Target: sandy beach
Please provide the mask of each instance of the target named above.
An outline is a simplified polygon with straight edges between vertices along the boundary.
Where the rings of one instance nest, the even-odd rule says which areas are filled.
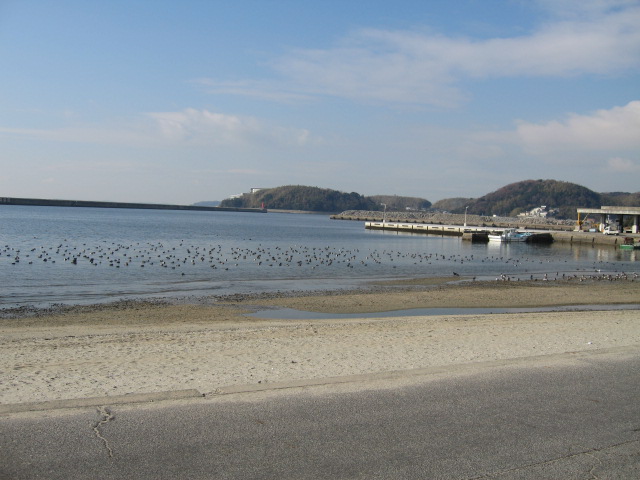
[[[211,299],[192,304],[129,303],[64,309],[60,312],[0,319],[0,404],[7,404],[192,389],[207,395],[225,387],[382,372],[518,358],[640,344],[640,310],[613,310],[432,316],[421,315],[371,319],[367,313],[414,308],[517,307],[640,304],[640,282],[632,278],[611,281],[535,282],[474,282],[450,284],[432,280],[418,280],[374,287],[370,291],[278,296],[267,298],[249,296]],[[362,313],[361,318],[316,320],[263,320],[245,316],[247,312],[276,307],[330,313]]]

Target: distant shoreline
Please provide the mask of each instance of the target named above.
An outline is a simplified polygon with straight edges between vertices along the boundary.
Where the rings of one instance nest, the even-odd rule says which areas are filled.
[[[92,201],[53,199],[21,198],[8,197],[0,197],[0,205],[33,206],[47,206],[70,207],[95,208],[145,209],[164,210],[218,211],[240,212],[261,213],[267,213],[267,209],[251,208],[225,207],[199,206],[193,205],[157,204],[122,202]]]

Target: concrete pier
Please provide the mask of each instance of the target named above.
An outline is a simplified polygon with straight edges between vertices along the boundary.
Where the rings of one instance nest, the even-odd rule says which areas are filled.
[[[561,243],[595,245],[607,245],[615,247],[624,244],[624,239],[628,237],[636,237],[636,242],[640,235],[634,234],[621,234],[617,236],[611,235],[607,235],[597,232],[591,232],[574,231],[570,232],[553,232],[554,240]]]
[[[476,228],[480,230],[491,231],[507,228],[516,228],[529,231],[539,230],[546,231],[571,231],[575,229],[577,223],[573,221],[548,222],[543,219],[529,218],[495,217],[485,217],[476,215],[452,214],[439,213],[435,214],[416,212],[387,212],[386,216],[383,212],[349,211],[338,214],[330,215],[331,219],[338,220],[361,221],[382,224],[406,224],[429,225],[430,228],[439,226],[472,229]]]
[[[365,228],[375,230],[386,230],[399,232],[428,234],[437,235],[460,236],[468,229],[478,229],[481,227],[469,227],[442,225],[411,223],[389,222],[365,222]],[[486,232],[486,227],[481,230]]]
[[[500,233],[504,229],[472,226],[440,225],[394,222],[365,222],[365,229],[382,230],[399,233],[426,234],[444,236],[459,236],[464,240],[481,243],[488,242],[487,234],[494,233]],[[637,242],[640,237],[638,234],[622,234],[618,236],[607,235],[597,232],[569,231],[553,231],[540,229],[532,233],[531,239],[526,243],[554,243],[552,242],[588,245],[606,245],[616,247],[623,244],[626,237],[635,237]]]

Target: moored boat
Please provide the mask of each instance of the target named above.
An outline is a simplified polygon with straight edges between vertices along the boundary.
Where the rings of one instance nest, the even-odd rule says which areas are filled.
[[[489,241],[510,242],[526,242],[528,238],[532,235],[530,232],[520,232],[514,228],[506,229],[500,234],[489,234],[488,237]]]
[[[640,243],[635,243],[633,237],[625,237],[624,242],[624,243],[619,246],[621,250],[622,249],[629,250],[633,250],[640,249]]]

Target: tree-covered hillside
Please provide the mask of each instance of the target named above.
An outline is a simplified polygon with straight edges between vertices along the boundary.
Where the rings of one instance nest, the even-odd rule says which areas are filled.
[[[633,193],[621,192],[610,192],[606,193],[601,193],[602,205],[613,206],[640,206],[640,192]]]
[[[417,197],[410,197],[394,195],[375,195],[373,196],[367,197],[380,205],[384,204],[387,206],[387,210],[393,211],[416,210],[428,210],[431,206],[431,202],[423,198]]]
[[[451,212],[462,210],[476,200],[473,198],[457,197],[439,200],[432,205],[433,208],[440,211]]]
[[[602,204],[601,195],[585,187],[572,183],[553,180],[527,180],[507,185],[473,201],[468,204],[468,213],[482,215],[516,216],[521,213],[543,205],[559,209],[559,218],[577,218],[577,207],[592,208],[599,208]],[[453,212],[457,213],[463,213],[466,207],[460,207]]]
[[[236,198],[223,200],[220,206],[227,207],[259,208],[263,205],[268,209],[297,210],[319,212],[341,212],[345,210],[378,210],[379,206],[374,201],[355,192],[345,193],[334,190],[307,186],[283,186],[274,188],[260,190],[254,193],[248,193]]]
[[[573,183],[553,180],[526,180],[510,184],[476,199],[459,197],[440,200],[433,205],[424,198],[393,195],[378,195],[367,197],[354,192],[349,193],[323,188],[295,185],[284,186],[262,190],[236,198],[223,200],[219,206],[226,207],[259,208],[264,204],[267,209],[308,211],[330,213],[338,213],[348,210],[383,211],[383,204],[387,204],[387,211],[426,210],[430,208],[456,213],[464,213],[467,206],[469,214],[485,215],[514,216],[544,205],[551,209],[558,209],[558,218],[573,219],[577,218],[577,208],[598,208],[604,205],[640,206],[640,192],[634,193],[617,192],[597,193],[587,188]]]

